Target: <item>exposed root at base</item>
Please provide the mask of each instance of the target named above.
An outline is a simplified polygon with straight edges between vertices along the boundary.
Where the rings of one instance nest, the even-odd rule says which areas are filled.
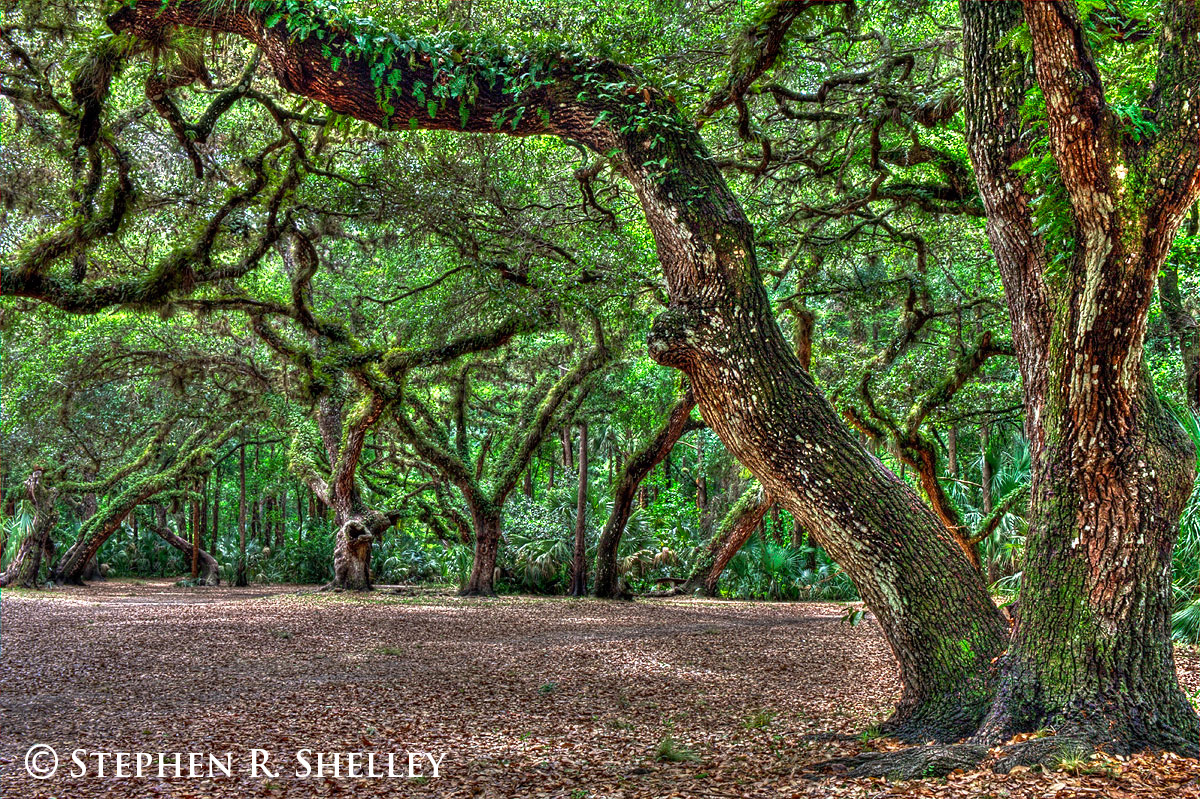
[[[1006,774],[1018,767],[1033,768],[1056,768],[1064,761],[1088,756],[1097,750],[1094,743],[1079,737],[1057,735],[1031,739],[992,748],[982,744],[968,743],[944,745],[936,744],[886,752],[868,752],[855,756],[827,761],[818,767],[819,771],[834,770],[852,777],[881,777],[895,781],[936,778],[944,777],[957,770],[969,771],[985,765],[995,772]]]
[[[851,777],[882,777],[892,780],[906,780],[943,777],[959,769],[966,770],[975,768],[989,756],[989,749],[985,746],[968,744],[922,746],[891,752],[867,752],[857,756],[830,761],[824,765],[832,767],[844,766]]]

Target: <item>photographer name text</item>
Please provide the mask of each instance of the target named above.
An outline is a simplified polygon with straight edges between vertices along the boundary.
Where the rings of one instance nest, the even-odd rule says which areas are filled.
[[[325,751],[303,748],[284,755],[253,747],[240,753],[96,751],[78,748],[62,756],[60,773],[60,756],[54,748],[44,744],[35,744],[26,751],[25,766],[28,774],[36,779],[47,779],[56,775],[75,779],[92,778],[139,778],[186,779],[228,777],[240,774],[253,778],[408,779],[436,779],[446,755],[421,751],[393,752]]]

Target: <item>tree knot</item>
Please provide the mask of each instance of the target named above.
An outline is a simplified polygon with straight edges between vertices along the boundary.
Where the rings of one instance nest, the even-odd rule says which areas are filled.
[[[721,317],[695,305],[673,304],[654,319],[647,341],[649,355],[661,365],[682,369],[696,362],[701,354],[718,352],[724,346],[720,343],[724,337],[714,323]]]

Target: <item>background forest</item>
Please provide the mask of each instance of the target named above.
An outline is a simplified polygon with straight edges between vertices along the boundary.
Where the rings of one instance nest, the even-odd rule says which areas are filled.
[[[181,575],[186,583],[302,582],[357,587],[354,554],[334,556],[338,531],[357,524],[373,582],[472,585],[477,537],[499,530],[493,586],[497,592],[574,593],[572,559],[589,563],[588,591],[609,560],[609,595],[677,587],[744,599],[856,599],[855,588],[809,531],[771,501],[695,412],[685,382],[646,353],[650,322],[668,303],[653,240],[636,197],[605,161],[566,141],[372,128],[282,91],[252,45],[183,29],[152,43],[109,31],[99,6],[46,1],[6,4],[3,31],[0,256],[18,270],[69,251],[73,282],[47,280],[38,299],[2,297],[2,564],[7,576],[34,541],[32,586],[50,580]],[[458,1],[359,4],[392,38],[362,44],[428,60],[416,33],[493,37],[531,51],[574,50],[633,64],[701,124],[704,141],[752,222],[767,293],[801,361],[864,443],[959,530],[994,592],[1015,597],[1022,565],[1030,465],[1007,307],[988,244],[961,117],[961,25],[954,4],[895,1],[799,10],[786,42],[752,38],[760,4],[718,0],[666,0],[607,6],[547,0],[522,4]],[[1200,225],[1194,208],[1158,280],[1145,346],[1155,388],[1199,446]],[[1082,5],[1093,44],[1109,56],[1111,99],[1133,132],[1152,130],[1135,100],[1148,81],[1156,3],[1134,3],[1132,16],[1091,1]],[[1177,640],[1200,638],[1200,493],[1184,512],[1174,563]],[[761,50],[774,48],[771,66],[730,103],[728,85]],[[421,88],[431,113],[469,87],[447,81]],[[1035,152],[1023,165],[1034,183],[1054,168],[1048,154]],[[89,147],[75,139],[102,91]],[[1048,227],[1059,196],[1042,195]],[[494,124],[518,127],[522,110]]]

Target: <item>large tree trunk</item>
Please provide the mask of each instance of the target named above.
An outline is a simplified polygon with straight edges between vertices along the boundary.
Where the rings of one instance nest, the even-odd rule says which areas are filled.
[[[501,535],[501,520],[498,512],[489,512],[479,508],[472,508],[472,522],[474,530],[475,543],[472,569],[467,582],[460,593],[464,596],[495,596],[494,579]]]
[[[341,589],[362,591],[371,590],[370,558],[374,535],[363,516],[356,514],[344,514],[339,512],[334,520],[338,528],[334,554],[334,575],[333,586]]]
[[[441,79],[432,60],[398,58],[391,63],[398,91],[381,104],[369,61],[345,54],[346,35],[331,31],[323,39],[295,37],[284,22],[267,27],[261,17],[240,7],[216,9],[199,0],[181,0],[164,8],[158,0],[145,0],[118,10],[109,21],[112,28],[155,38],[165,25],[180,24],[237,33],[261,45],[283,87],[329,105],[333,110],[377,124],[524,135],[549,134],[573,139],[610,158],[611,165],[633,185],[654,238],[672,303],[654,322],[649,343],[652,358],[687,373],[705,418],[733,455],[751,470],[770,494],[810,529],[820,529],[828,553],[844,567],[875,614],[899,662],[904,693],[894,721],[917,736],[957,736],[976,726],[991,693],[985,674],[1004,645],[1008,631],[983,582],[942,525],[916,494],[854,440],[803,368],[776,323],[757,267],[752,229],[691,122],[682,118],[666,96],[629,68],[601,60],[564,55],[529,64],[529,59],[497,60],[484,47],[460,54],[465,71],[499,70],[521,84],[520,76],[538,74],[538,84],[521,87],[518,102],[508,81],[478,84],[478,94],[449,99],[441,106],[418,104],[410,91],[416,79],[429,86]],[[476,541],[483,554],[498,540],[498,529]],[[500,127],[517,103],[526,111]],[[472,588],[481,589],[487,577],[473,574]],[[336,52],[340,69],[324,54]]]
[[[579,424],[579,435],[577,508],[571,576],[570,596],[581,597],[587,595],[586,532],[586,517],[588,481],[587,477],[588,467],[588,426],[586,421]]]
[[[632,505],[643,479],[670,451],[691,425],[690,414],[695,405],[695,398],[689,388],[676,402],[669,412],[665,423],[645,446],[630,456],[621,471],[614,494],[612,510],[599,538],[595,560],[595,596],[603,598],[619,598],[627,593],[621,584],[617,558],[620,542],[632,510]]]
[[[1045,728],[1092,743],[1111,745],[1122,751],[1152,746],[1197,754],[1198,721],[1177,683],[1169,621],[1172,604],[1170,561],[1181,512],[1193,485],[1196,451],[1179,426],[1157,402],[1147,375],[1139,368],[1133,386],[1143,397],[1128,409],[1124,425],[1105,424],[1099,430],[1084,421],[1104,399],[1125,393],[1116,385],[1099,386],[1098,403],[1078,414],[1052,400],[1042,416],[1044,427],[1033,457],[1032,506],[1021,590],[1022,608],[993,711],[983,730],[984,740],[1002,740],[1016,733]],[[1098,433],[1110,435],[1115,446],[1098,451],[1087,444]],[[1108,359],[1106,352],[1091,352],[1096,361]],[[1052,385],[1065,375],[1054,375]]]
[[[325,499],[333,510],[337,534],[334,553],[334,578],[329,588],[360,591],[370,590],[372,585],[370,566],[372,546],[394,522],[394,518],[371,508],[364,502],[357,479],[357,472],[366,435],[382,416],[387,404],[379,394],[371,394],[368,405],[347,415],[342,398],[331,396],[323,398],[319,404],[318,427],[325,444],[329,461],[334,467],[328,485],[315,475],[311,476],[311,487]]]
[[[1136,147],[1114,128],[1116,116],[1105,104],[1101,80],[1074,3],[962,3],[966,65],[968,143],[988,215],[988,233],[1005,285],[1022,379],[1031,457],[1031,512],[1021,588],[1022,609],[1010,648],[1001,662],[999,692],[978,738],[989,743],[1019,733],[1047,727],[1070,739],[1123,751],[1151,746],[1197,756],[1200,721],[1178,685],[1169,630],[1172,555],[1180,515],[1193,485],[1196,451],[1158,401],[1142,359],[1148,308],[1157,276],[1185,212],[1200,190],[1200,90],[1200,7],[1189,1],[1166,3],[1154,105],[1163,135]],[[1049,146],[1070,206],[1038,219],[1067,225],[1064,235],[1044,242],[1031,221],[1029,188],[1012,172],[1034,137],[1020,111],[1035,78],[1045,97]],[[1014,65],[1027,63],[1009,41],[1024,19],[1032,42],[1034,73],[1014,74]]]
[[[716,596],[720,576],[729,562],[746,543],[760,524],[772,503],[760,486],[752,485],[730,510],[698,560],[686,583],[682,586],[681,591],[688,594],[698,593],[711,597]]]

